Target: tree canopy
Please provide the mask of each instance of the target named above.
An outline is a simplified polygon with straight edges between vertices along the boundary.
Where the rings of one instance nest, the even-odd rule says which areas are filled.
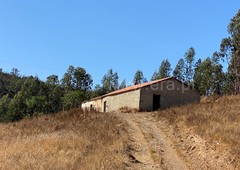
[[[171,70],[172,72],[170,61],[169,63],[168,59],[162,61],[158,71],[155,71],[153,75],[151,80],[155,80],[164,78],[172,76],[171,75]]]
[[[146,78],[144,78],[143,72],[139,69],[138,69],[135,74],[134,76],[133,83],[134,84],[136,85],[139,84],[143,83],[147,81]]]
[[[117,72],[113,72],[113,69],[110,69],[107,74],[104,75],[102,79],[102,84],[103,88],[107,94],[108,93],[118,89],[119,87],[118,77],[118,73]]]
[[[227,61],[229,65],[228,70],[228,78],[229,82],[228,83],[229,87],[233,89],[233,93],[237,94],[240,93],[240,10],[239,10],[236,15],[232,18],[228,26],[228,29],[229,37],[223,39],[220,45],[220,51],[217,55]]]

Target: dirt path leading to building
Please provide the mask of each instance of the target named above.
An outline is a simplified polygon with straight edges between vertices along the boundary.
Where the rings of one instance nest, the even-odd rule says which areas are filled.
[[[126,169],[168,169],[181,170],[190,169],[185,161],[181,159],[176,151],[173,146],[174,146],[172,142],[161,130],[157,125],[157,122],[152,118],[150,114],[142,113],[133,114],[131,113],[125,113],[121,114],[116,114],[122,121],[127,123],[127,133],[128,131],[130,141],[127,149],[128,157],[129,155],[128,161],[125,161]]]

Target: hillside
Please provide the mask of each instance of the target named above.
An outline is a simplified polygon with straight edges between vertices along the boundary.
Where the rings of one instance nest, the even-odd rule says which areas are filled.
[[[200,104],[196,104],[173,108],[162,111],[153,115],[160,121],[161,127],[165,128],[165,133],[168,134],[174,143],[177,150],[182,157],[193,165],[194,169],[240,169],[240,104],[239,106],[240,96],[229,96],[219,97],[215,96],[203,98]]]
[[[79,110],[73,110],[64,114],[63,112],[52,115],[46,115],[30,120],[25,119],[17,123],[4,124],[0,125],[0,143],[1,147],[0,158],[0,169],[79,169],[100,169],[103,167],[107,167],[110,169],[123,168],[124,156],[123,151],[126,135],[119,132],[124,128],[120,121],[115,117],[109,114],[83,113]]]
[[[239,159],[240,155],[240,111],[240,96],[227,96],[222,98],[216,97],[204,98],[200,104],[195,104],[163,110],[158,112],[146,113],[84,113],[77,109],[66,112],[61,112],[56,114],[40,116],[32,119],[25,119],[19,122],[0,125],[0,143],[2,147],[0,155],[0,169],[110,169],[240,169]]]

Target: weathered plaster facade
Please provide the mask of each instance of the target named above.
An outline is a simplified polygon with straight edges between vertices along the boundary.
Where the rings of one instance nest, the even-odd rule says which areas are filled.
[[[186,85],[179,81],[174,79],[170,79],[170,80],[163,81],[146,87],[141,88],[141,92],[140,97],[141,95],[140,101],[140,105],[139,110],[144,111],[149,111],[153,110],[153,95],[159,95],[160,97],[160,108],[167,108],[173,106],[180,105],[188,103],[199,102],[200,100],[200,95],[194,90],[189,86]]]
[[[140,89],[136,90],[124,93],[119,94],[112,96],[108,96],[103,99],[103,102],[106,102],[107,106],[106,111],[109,112],[119,110],[120,108],[127,107],[131,109],[135,109],[139,110],[140,93]],[[104,111],[104,109],[101,110]]]

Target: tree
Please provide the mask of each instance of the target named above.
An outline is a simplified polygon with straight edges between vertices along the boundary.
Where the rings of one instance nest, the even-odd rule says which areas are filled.
[[[24,78],[25,77],[20,77],[18,69],[13,69],[13,70],[10,75],[10,73],[1,72],[0,75],[0,99],[3,96],[8,94],[9,96],[9,98],[13,98],[15,94],[19,91]]]
[[[22,92],[20,90],[14,97],[9,104],[8,113],[7,111],[7,116],[10,121],[16,121],[21,119],[27,115],[27,105],[26,105],[24,96]]]
[[[55,75],[48,76],[47,80],[48,81],[44,82],[33,76],[26,77],[15,74],[17,69],[14,69],[11,74],[9,73],[3,73],[5,72],[0,73],[0,122],[11,121],[16,121],[26,117],[32,116],[39,113],[44,113],[44,114],[56,112],[62,110],[62,103],[61,99],[64,94],[64,90],[58,83],[58,77]],[[75,71],[75,69],[71,69],[74,67],[71,67],[68,71],[69,75],[72,75]],[[83,98],[81,96],[81,101]],[[86,99],[86,96],[83,97]]]
[[[194,86],[196,90],[201,94],[199,95],[209,95],[211,94],[211,90],[212,78],[212,65],[211,60],[209,57],[203,61],[195,70],[194,81]]]
[[[72,81],[72,75],[68,73],[65,73],[61,81],[62,82],[62,86],[64,87],[66,93],[69,91],[73,90]]]
[[[196,69],[201,65],[202,61],[201,59],[198,59],[194,66],[194,72],[195,74],[195,69]]]
[[[230,35],[228,38],[224,38],[221,43],[220,48],[220,52],[218,53],[219,57],[223,58],[225,61],[226,59],[229,64],[228,71],[228,81],[233,81],[228,83],[228,84],[234,93],[236,94],[240,93],[240,10],[239,10],[236,15],[232,18],[228,26],[228,31]],[[232,84],[232,88],[231,86]]]
[[[172,72],[171,65],[168,60],[163,60],[163,62],[162,62],[159,70],[160,76],[159,78],[164,78],[172,76],[171,75],[171,70]]]
[[[145,79],[142,71],[138,69],[134,76],[133,82],[135,85],[143,83]]]
[[[223,87],[223,93],[226,94],[233,94],[235,93],[234,88],[234,78],[232,74],[231,74],[229,70],[225,73],[225,79]]]
[[[202,60],[200,59],[199,58],[195,64],[194,73],[193,82],[192,86],[193,84],[193,87],[199,91],[199,89],[198,89],[201,82],[200,83],[201,79],[200,75],[199,75],[202,70],[200,69],[203,69],[199,67],[202,65]]]
[[[117,90],[119,85],[118,80],[119,76],[118,78],[118,73],[116,72],[114,72],[114,74],[112,69],[110,69],[107,74],[104,75],[102,79],[102,86],[104,89],[105,91],[106,89],[106,93],[110,93],[109,92]]]
[[[126,84],[126,79],[124,79],[121,83],[119,87],[119,89],[122,89],[127,87]]]
[[[153,81],[159,79],[159,72],[158,71],[154,71],[154,72],[152,76],[151,81]]]
[[[153,81],[154,80],[160,79],[168,77],[172,76],[171,75],[171,70],[172,72],[171,65],[168,60],[169,59],[165,60],[162,61],[158,71],[155,71],[153,75],[151,80]]]
[[[195,51],[193,47],[190,47],[188,51],[186,52],[184,57],[185,61],[185,78],[184,78],[186,83],[191,83],[192,79],[193,81],[194,71],[194,63]]]
[[[46,100],[47,100],[46,104],[46,108],[44,113],[54,113],[60,111],[62,106],[61,99],[62,96],[63,98],[64,92],[63,88],[57,85],[54,86],[52,86],[48,87],[48,91],[49,91],[46,96]]]
[[[20,76],[19,72],[20,72],[17,68],[13,68],[11,72],[9,73],[12,75],[18,77]]]
[[[225,77],[225,73],[223,71],[223,67],[220,63],[219,61],[219,57],[214,53],[211,59],[212,65],[212,92],[213,94],[217,94],[220,95],[224,93],[223,87],[224,88]]]
[[[81,67],[77,67],[74,71],[73,78],[74,76],[73,80],[74,86],[75,89],[84,91],[85,94],[86,92],[86,91],[91,89],[92,83],[93,81],[90,74],[87,73],[85,69]]]
[[[223,93],[224,89],[224,85],[225,75],[222,69],[222,65],[219,62],[219,61],[214,54],[211,59],[209,57],[202,62],[198,61],[196,64],[195,70],[194,81],[194,85],[201,95],[224,94]]]
[[[46,107],[47,105],[47,101],[46,96],[33,96],[31,97],[26,99],[26,103],[27,107],[26,115],[31,116],[35,113],[50,113],[48,108]],[[53,105],[52,107],[54,107]]]
[[[4,122],[8,120],[7,119],[6,115],[8,110],[9,104],[11,100],[8,95],[4,95],[0,100],[0,122]]]
[[[59,84],[59,80],[57,75],[51,75],[47,77],[47,79],[46,83],[52,85],[58,85]]]
[[[93,98],[101,96],[105,94],[106,94],[106,93],[105,89],[98,84],[97,84],[92,91],[90,97]]]
[[[68,69],[66,73],[64,75],[62,81],[62,85],[65,89],[66,93],[73,90],[77,90],[84,91],[84,93],[91,89],[93,80],[92,79],[90,74],[86,72],[85,68],[79,67],[74,68],[71,64]]]
[[[38,96],[45,95],[47,93],[46,88],[47,88],[44,82],[40,81],[37,77],[34,77],[30,76],[32,77],[27,77],[23,83],[21,87],[22,95],[23,93],[24,98],[26,98],[34,96]]]
[[[66,94],[69,90],[70,91],[74,89],[73,84],[74,68],[72,65],[70,65],[67,71],[64,75],[61,81],[62,82],[62,86],[64,87]]]
[[[183,59],[182,58],[180,59],[179,60],[173,72],[173,77],[174,77],[179,80],[182,81],[184,81],[184,66],[185,64]]]
[[[62,100],[63,110],[69,110],[75,108],[80,107],[82,102],[86,99],[84,93],[79,91],[70,91],[70,92],[64,95],[64,97],[62,97]]]

